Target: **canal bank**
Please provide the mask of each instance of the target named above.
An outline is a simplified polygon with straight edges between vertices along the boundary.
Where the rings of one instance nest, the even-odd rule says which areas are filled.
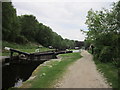
[[[17,87],[23,84],[21,83],[25,81],[31,76],[32,73],[37,67],[38,66],[44,62],[33,62],[35,63],[23,64],[7,64],[3,67],[2,68],[2,89],[7,89],[11,87]]]
[[[53,59],[49,61],[47,61],[37,67],[34,71],[31,76],[27,81],[23,82],[22,86],[18,87],[19,88],[47,88],[54,87],[54,84],[62,77],[66,70],[68,66],[80,58],[81,56],[79,52],[75,53],[64,54],[58,55],[59,59]]]
[[[5,58],[5,60],[2,60],[2,74],[3,78],[2,81],[2,89],[7,89],[11,87],[18,87],[22,85],[22,82],[26,81],[31,75],[32,73],[36,68],[38,66],[43,63],[43,62],[48,61],[52,59],[55,59],[56,57],[56,55],[61,54],[72,53],[72,51],[48,51],[44,52],[32,53],[27,53],[27,54],[29,56],[25,56],[26,54],[26,53],[24,52],[19,51],[14,49],[10,49],[11,54],[10,58]],[[12,55],[13,53],[14,52],[20,53],[18,54],[20,55],[14,56]],[[24,57],[19,57],[21,56],[20,54],[24,55],[25,53]]]

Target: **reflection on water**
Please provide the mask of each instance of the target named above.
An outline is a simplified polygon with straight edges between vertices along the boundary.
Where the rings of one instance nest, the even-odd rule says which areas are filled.
[[[73,50],[73,53],[80,52],[81,52],[85,49],[80,49],[76,50]]]
[[[19,80],[15,83],[14,87],[18,87],[22,85],[23,80],[21,79],[17,79]]]
[[[4,89],[8,89],[10,87],[17,87],[22,85],[22,82],[27,80],[31,75],[34,70],[34,68],[35,70],[37,66],[43,62],[35,62],[33,63],[34,62],[27,64],[9,64],[3,67],[2,68],[2,88]]]

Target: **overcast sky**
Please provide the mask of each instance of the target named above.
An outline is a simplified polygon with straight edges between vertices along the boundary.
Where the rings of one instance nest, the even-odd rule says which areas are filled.
[[[94,10],[102,10],[100,9],[105,8],[109,9],[113,6],[111,6],[112,3],[118,1],[116,0],[20,0],[12,0],[13,5],[16,9],[17,11],[17,15],[32,14],[36,17],[39,22],[52,28],[53,31],[56,32],[64,38],[67,38],[72,40],[76,40],[83,41],[85,39],[85,35],[80,32],[80,29],[87,30],[87,25],[85,25],[86,18],[88,10],[90,10],[92,8]]]

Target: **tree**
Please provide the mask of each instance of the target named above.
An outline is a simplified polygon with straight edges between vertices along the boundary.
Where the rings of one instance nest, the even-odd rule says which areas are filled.
[[[9,41],[21,44],[24,44],[30,42],[35,42],[39,43],[44,46],[46,47],[51,46],[52,46],[57,49],[63,49],[70,48],[74,47],[74,41],[68,39],[64,39],[59,35],[57,33],[53,32],[51,28],[47,26],[42,24],[43,23],[39,23],[34,15],[25,15],[17,16],[16,13],[16,9],[13,7],[12,2],[3,2],[2,8],[3,10],[2,15],[3,19],[2,20],[2,29],[3,33],[2,31],[3,40]]]
[[[40,22],[39,27],[36,34],[36,38],[37,42],[38,42],[43,45],[47,47],[52,45],[53,35],[52,29],[46,26],[41,23]]]
[[[88,11],[88,15],[87,17],[86,24],[88,25],[89,31],[87,33],[86,43],[92,44],[90,43],[94,44],[95,48],[95,52],[94,56],[98,59],[104,62],[107,61],[107,62],[110,61],[115,61],[117,64],[118,57],[117,53],[118,53],[120,49],[118,51],[119,46],[117,45],[120,45],[118,42],[120,36],[119,32],[120,34],[119,25],[119,18],[120,16],[117,15],[120,15],[119,12],[120,8],[120,4],[119,4],[120,2],[116,3],[118,4],[114,4],[114,7],[110,10],[104,9],[100,11],[93,11],[92,9]]]
[[[36,18],[35,16],[31,15],[21,15],[23,16],[19,16],[19,18],[21,29],[21,33],[20,31],[21,35],[22,35],[28,39],[30,41],[34,42],[35,40],[35,35],[37,31],[38,27],[38,23],[39,23]]]
[[[20,31],[19,26],[19,22],[16,14],[16,10],[13,6],[11,2],[3,2],[2,5],[2,39],[5,40],[15,42],[15,40],[18,35]]]

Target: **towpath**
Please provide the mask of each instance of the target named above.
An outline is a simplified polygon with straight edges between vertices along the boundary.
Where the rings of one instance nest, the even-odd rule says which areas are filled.
[[[85,50],[81,52],[81,54],[83,57],[70,66],[67,71],[63,78],[54,86],[57,88],[111,88],[106,82],[106,81],[102,74],[99,72],[98,71],[95,64],[93,60],[93,56],[86,51]]]

